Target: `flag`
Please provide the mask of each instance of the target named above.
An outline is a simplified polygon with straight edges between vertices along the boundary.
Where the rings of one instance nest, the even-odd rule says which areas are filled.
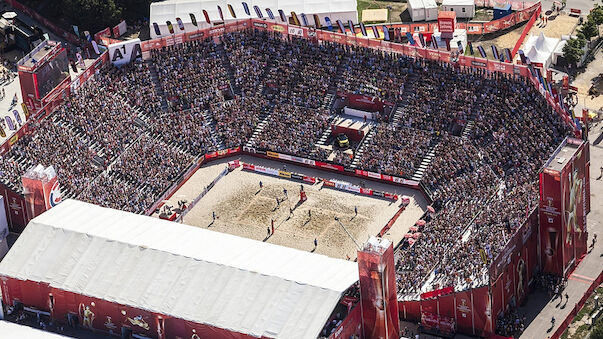
[[[190,13],[190,16],[192,24],[196,27],[198,26],[196,18],[194,14],[192,13]]]
[[[275,20],[275,17],[273,13],[270,8],[266,8],[265,10],[268,16],[271,20]]]
[[[471,55],[474,55],[474,52],[473,47],[471,42],[468,42],[469,51]]]
[[[383,28],[384,40],[387,41],[391,41],[389,33],[389,31],[386,25],[383,25],[382,28]]]
[[[77,53],[76,54],[76,58],[78,62],[78,63],[83,69],[85,68],[85,64],[81,54],[79,52]]]
[[[72,25],[72,27],[75,33],[75,35],[79,37],[79,29],[77,25]]]
[[[228,4],[227,6],[231,15],[231,17],[236,18],[236,14],[231,4]]]
[[[218,13],[221,20],[222,21],[224,21],[224,18],[222,10],[220,6],[218,5],[217,4]]]
[[[99,55],[101,54],[99,50],[98,44],[97,44],[95,40],[92,40],[91,43],[96,54]]]
[[[10,116],[5,116],[5,118],[7,125],[10,131],[11,130],[16,130],[16,128],[12,119]]]
[[[413,46],[417,45],[416,44],[415,40],[413,38],[412,34],[410,32],[406,32],[406,36],[407,38],[409,43]]]
[[[92,37],[89,32],[90,31],[84,31],[83,33],[87,41],[90,41],[88,42],[92,41]]]
[[[288,21],[286,16],[283,10],[281,9],[278,10],[281,20],[281,21],[286,22]]]
[[[491,47],[494,59],[499,60],[500,58],[498,51],[495,45],[491,45]]]
[[[480,256],[485,266],[486,264],[487,266],[487,259],[486,254],[484,250],[484,249],[479,248],[481,249],[479,249]]]
[[[18,111],[16,109],[12,111],[13,115],[15,118],[15,119],[20,126],[22,124],[22,120],[20,115]]]
[[[6,136],[6,134],[2,126],[0,124],[0,137],[5,138]]]
[[[361,33],[366,37],[368,35],[366,29],[365,25],[364,25],[361,21],[359,25],[360,27]]]
[[[436,49],[440,49],[439,48],[438,42],[436,37],[432,35],[432,41],[434,45],[435,50]]]
[[[373,33],[375,37],[375,38],[379,39],[380,38],[380,34],[379,31],[376,26],[371,26],[373,31]]]
[[[421,44],[421,40],[418,38],[416,39],[415,40],[416,46],[421,47],[425,47]],[[414,39],[414,34],[413,37]],[[418,37],[418,34],[417,35]]]
[[[174,34],[174,31],[172,23],[170,21],[166,21],[167,26],[170,33],[170,34]]]
[[[522,64],[527,64],[526,58],[524,53],[523,50],[519,50],[518,53],[520,57]]]
[[[353,22],[350,20],[348,20],[348,25],[353,36],[354,35],[356,34]]]
[[[246,2],[242,2],[243,7],[245,12],[248,16],[250,15],[250,11],[248,6]]]
[[[316,29],[317,28],[321,28],[322,27],[320,19],[318,15],[316,14],[313,15],[313,16],[315,24]]]
[[[333,31],[333,28],[332,23],[329,17],[325,17],[325,21],[327,25],[327,27],[329,31]]]
[[[254,5],[253,7],[255,11],[258,18],[261,19],[263,18],[263,15],[260,9],[257,5]]]
[[[309,25],[306,15],[304,13],[300,13],[302,14],[300,15],[302,20],[303,26],[309,26]]]
[[[22,120],[20,115],[18,111],[17,110],[13,110],[13,114],[18,124],[22,124]]]
[[[176,19],[176,20],[180,29],[180,30],[184,30],[185,29],[184,25],[182,21],[178,16]]]
[[[336,21],[338,26],[339,26],[340,31],[342,34],[346,34],[346,32],[345,27],[344,27],[342,22],[340,21],[342,20],[338,20]]]
[[[482,58],[487,58],[487,55],[483,47],[483,45],[482,47],[481,45],[477,47],[480,54]]]
[[[507,58],[510,64],[511,63],[513,62],[513,58],[511,52],[512,51],[508,48],[504,48],[506,49],[504,50]]]
[[[293,24],[299,26],[300,26],[300,22],[297,15],[294,11],[291,11],[291,16],[293,20]]]
[[[208,14],[206,10],[203,10],[203,12],[205,19],[208,24],[211,24],[211,22]]]
[[[458,41],[457,39],[457,43],[459,54],[464,54],[464,51],[463,46],[461,42],[462,41]]]
[[[421,45],[422,47],[426,47],[426,45],[423,33],[418,33],[419,41],[420,39]]]

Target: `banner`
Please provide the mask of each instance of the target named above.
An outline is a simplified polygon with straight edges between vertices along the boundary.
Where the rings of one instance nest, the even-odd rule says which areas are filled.
[[[118,66],[129,63],[139,58],[142,58],[141,42],[140,39],[132,39],[120,43],[112,44],[108,46],[109,52],[109,59],[114,65]]]

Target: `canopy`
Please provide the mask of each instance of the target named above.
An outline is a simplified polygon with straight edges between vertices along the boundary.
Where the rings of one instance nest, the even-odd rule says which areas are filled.
[[[346,289],[358,280],[358,271],[356,263],[172,222],[102,207],[74,200],[67,200],[32,220],[0,265],[0,276],[46,283],[51,287],[194,322],[258,337],[281,338],[316,338]]]
[[[225,23],[239,19],[258,18],[253,6],[258,6],[264,18],[268,17],[266,8],[270,8],[277,21],[281,23],[278,10],[283,10],[288,18],[293,10],[298,16],[305,13],[311,25],[315,22],[311,15],[317,14],[324,26],[324,18],[328,16],[333,23],[338,19],[344,22],[351,20],[356,24],[358,20],[356,0],[333,0],[329,1],[319,0],[252,0],[246,1],[251,15],[246,14],[241,1],[207,0],[168,0],[160,2],[151,3],[150,10],[150,30],[152,38],[171,34],[166,25],[167,20],[173,25],[174,33],[188,32],[208,27],[203,11],[206,11],[211,22],[222,22],[217,6],[221,8]],[[158,25],[161,34],[157,35],[153,26],[154,22]],[[232,16],[228,7],[230,3],[237,18]],[[192,24],[191,14],[193,14],[197,22],[197,27]],[[178,17],[183,24],[184,30],[180,29],[177,22]]]

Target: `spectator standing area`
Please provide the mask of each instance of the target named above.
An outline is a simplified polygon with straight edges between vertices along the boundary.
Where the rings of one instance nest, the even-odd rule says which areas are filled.
[[[358,248],[335,219],[336,216],[358,243],[364,243],[369,236],[378,234],[382,229],[399,210],[401,202],[356,194],[324,187],[322,183],[308,184],[298,181],[246,171],[238,168],[221,179],[184,218],[183,223],[212,230],[308,251],[344,259],[355,259]],[[365,187],[411,197],[411,201],[385,236],[395,244],[401,241],[405,233],[421,216],[426,208],[427,202],[419,192],[401,187],[368,181]],[[226,159],[202,167],[173,195],[168,204],[176,207],[178,200],[185,199],[190,202],[226,167]],[[287,164],[286,170],[304,175],[344,181],[360,185],[361,179]],[[282,169],[282,163],[243,155],[242,161],[271,168]],[[304,186],[308,200],[300,204],[300,185]],[[269,236],[267,231],[273,219],[275,232]],[[314,247],[313,239],[317,239],[318,247]],[[359,209],[356,217],[354,207]],[[217,215],[214,222],[212,212]],[[277,207],[276,198],[281,202]],[[287,198],[283,193],[287,189]],[[258,186],[261,180],[263,187]],[[293,209],[291,216],[289,208]]]

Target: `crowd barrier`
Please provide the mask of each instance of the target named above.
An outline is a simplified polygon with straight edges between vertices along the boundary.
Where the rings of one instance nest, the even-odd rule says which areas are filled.
[[[186,208],[175,220],[177,222],[181,222],[182,218],[190,211],[191,211],[202,198],[220,181],[220,179],[227,175],[229,173],[229,169],[225,168],[219,175],[210,182],[199,195],[192,200]]]
[[[79,45],[81,41],[76,35],[61,28],[56,25],[35,11],[24,5],[15,0],[4,0],[7,4],[19,11],[23,12],[28,16],[33,18],[37,21],[42,23],[45,26],[52,30],[54,34],[63,38],[73,44]]]
[[[247,163],[243,163],[243,169],[254,172],[265,174],[272,176],[290,179],[293,179],[311,184],[315,184],[318,180],[317,178],[293,172],[289,172],[284,170],[280,170],[268,167]]]
[[[368,196],[372,196],[376,197],[383,198],[394,201],[398,201],[398,195],[386,192],[378,191],[361,187],[350,183],[333,179],[329,180],[323,178],[323,186],[329,187],[341,190],[355,193]]]
[[[396,213],[381,230],[378,235],[379,237],[383,237],[383,235],[385,235],[397,220],[403,211],[405,210],[406,206],[402,206]]]

